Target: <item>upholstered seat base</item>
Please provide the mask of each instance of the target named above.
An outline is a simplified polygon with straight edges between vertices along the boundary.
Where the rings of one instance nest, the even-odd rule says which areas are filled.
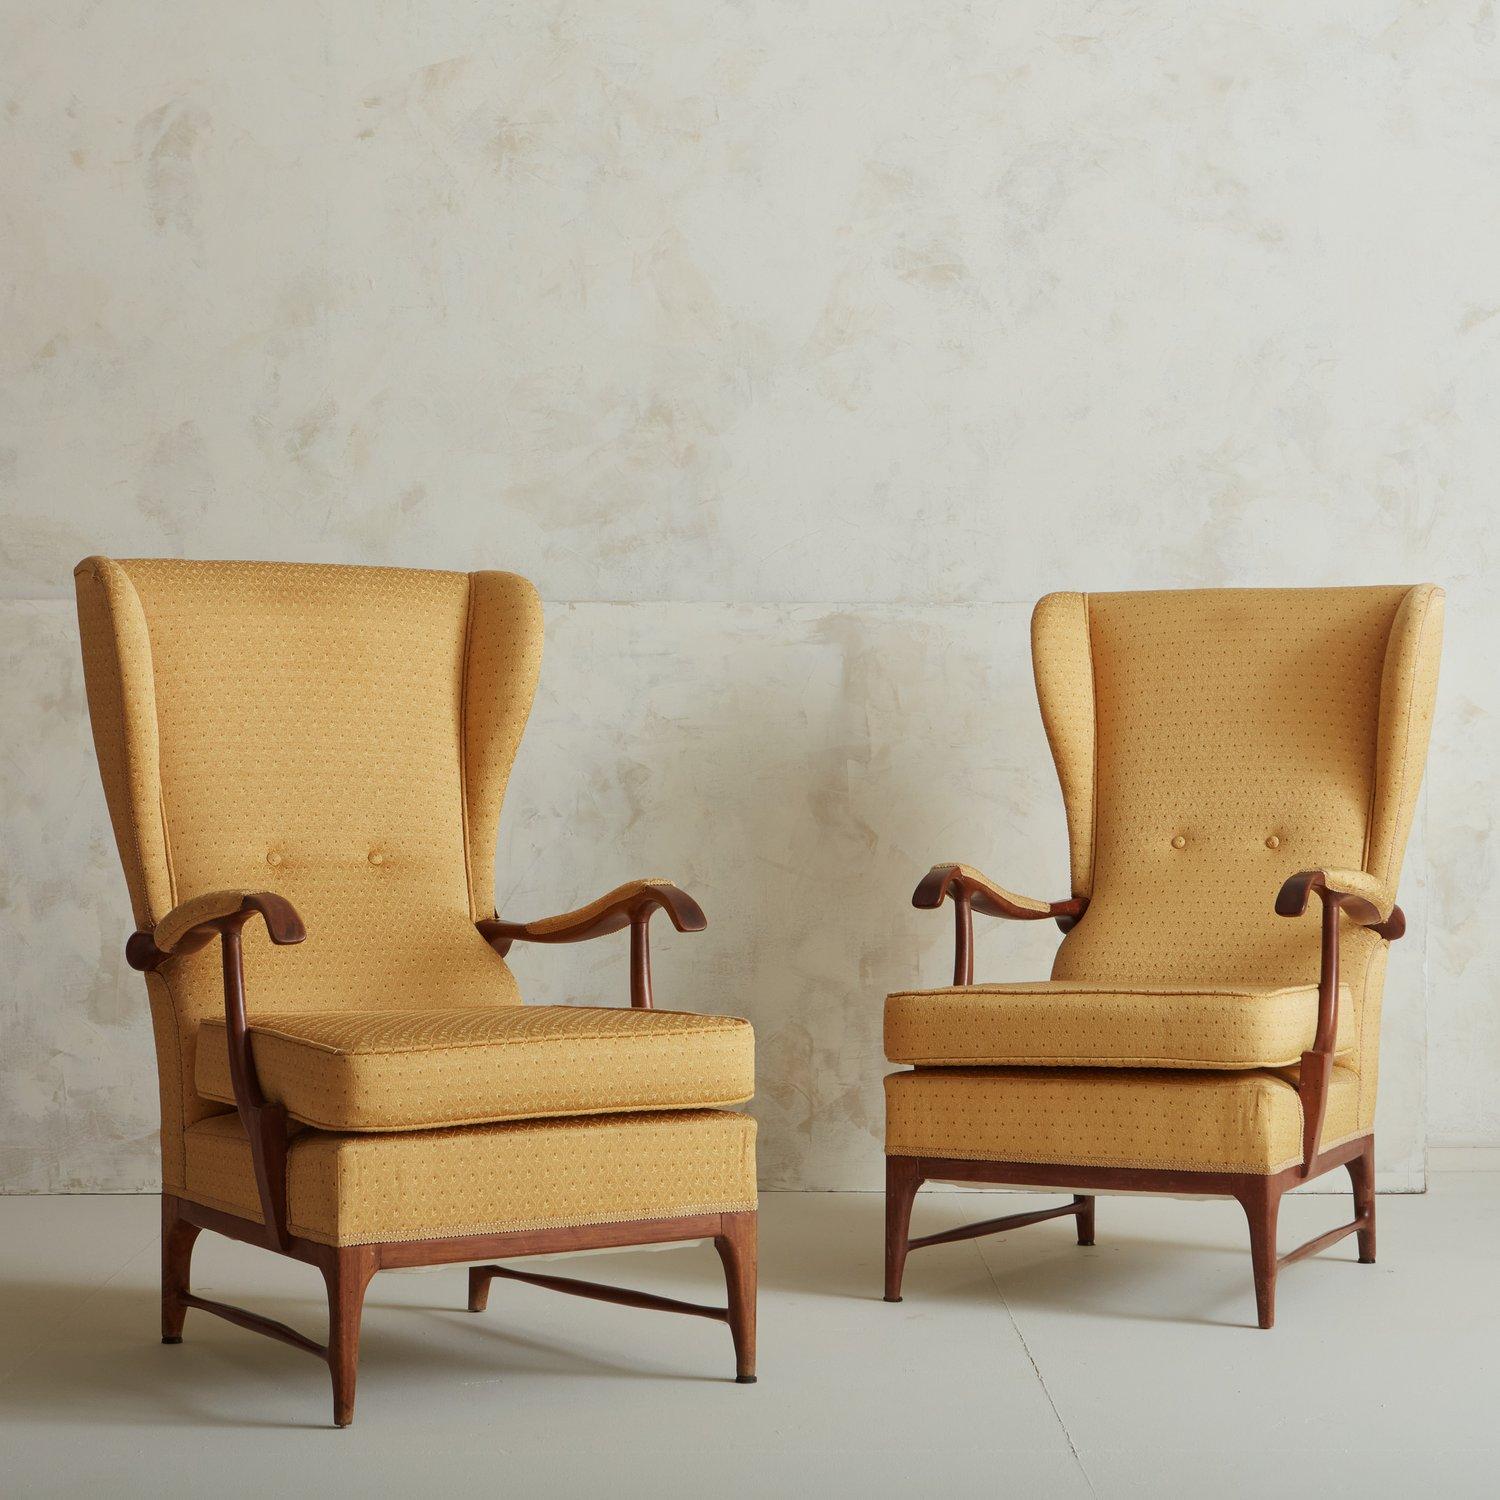
[[[1197,984],[1151,986],[1052,980],[1036,982],[976,985],[890,994],[885,1008],[885,1051],[889,1061],[920,1066],[1043,1066],[1159,1068],[1217,1070],[1295,1066],[1314,1044],[1318,1017],[1318,986],[1264,986]],[[1352,1052],[1356,1028],[1341,1027],[1337,1051]],[[1351,1004],[1348,985],[1340,988],[1340,1015],[1348,1015]]]
[[[519,1122],[457,1129],[379,1134],[337,1134],[300,1129],[290,1143],[287,1168],[288,1228],[297,1238],[341,1246],[452,1237],[572,1225],[633,1221],[752,1210],[756,1207],[755,1121],[742,1113],[705,1110]],[[185,1132],[185,1199],[259,1223],[262,1219],[249,1147],[237,1113],[201,1119]]]
[[[886,1153],[895,1155],[1224,1173],[1273,1174],[1301,1160],[1303,1119],[1294,1070],[1258,1070],[1235,1073],[1134,1070],[942,1068],[897,1072],[886,1077]],[[1358,1074],[1339,1066],[1333,1072],[1322,1138],[1323,1150],[1357,1134]]]
[[[249,1032],[259,1083],[268,1100],[283,1105],[295,1120],[322,1130],[340,1132],[432,1129],[503,1121],[655,1110],[708,1108],[743,1103],[754,1091],[753,1035],[748,1022],[727,1016],[610,1007],[492,1005],[483,1007],[298,1012],[252,1019]],[[225,1023],[210,1019],[198,1031],[195,1084],[202,1097],[233,1104]]]

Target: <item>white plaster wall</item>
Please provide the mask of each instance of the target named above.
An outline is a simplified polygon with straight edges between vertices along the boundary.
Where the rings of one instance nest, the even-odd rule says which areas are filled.
[[[501,891],[518,912],[551,910],[635,872],[671,873],[703,895],[711,931],[660,942],[659,984],[674,1000],[752,1015],[760,1041],[766,1182],[816,1187],[873,1185],[878,1165],[880,993],[943,972],[948,924],[908,909],[909,886],[933,858],[962,856],[1038,893],[1064,888],[1063,824],[1025,662],[1028,603],[1047,589],[1441,580],[1450,590],[1449,644],[1429,792],[1403,889],[1414,933],[1392,956],[1382,1089],[1382,1181],[1419,1185],[1425,1143],[1500,1145],[1500,951],[1491,917],[1500,889],[1488,836],[1500,805],[1495,395],[1500,374],[1500,55],[1490,3],[945,3],[616,0],[602,4],[165,0],[155,5],[1,0],[0,642],[5,803],[0,865],[0,1185],[16,1190],[151,1186],[155,1105],[143,995],[118,954],[129,917],[88,746],[71,613],[70,565],[89,551],[509,567],[536,578],[550,604],[545,683],[502,828]],[[536,995],[584,999],[619,993],[621,953],[527,953],[518,967]],[[1043,971],[1051,945],[1035,928],[987,931],[979,959],[997,978]]]

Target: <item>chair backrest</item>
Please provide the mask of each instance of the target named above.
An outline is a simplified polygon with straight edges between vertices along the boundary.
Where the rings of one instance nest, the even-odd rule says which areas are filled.
[[[511,973],[473,928],[474,919],[494,915],[493,863],[502,798],[540,671],[542,624],[536,590],[515,575],[375,568],[93,557],[75,572],[89,707],[101,771],[138,928],[149,928],[180,901],[220,889],[272,890],[290,899],[307,923],[308,939],[296,948],[272,948],[256,922],[245,930],[250,1011],[507,1002],[518,999]],[[173,1071],[189,1121],[211,1110],[192,1095],[191,1051],[200,1019],[223,1013],[216,947],[172,961],[162,973],[164,997],[153,987],[163,1080]]]
[[[1276,917],[1272,903],[1283,880],[1300,869],[1323,867],[1366,872],[1395,892],[1422,774],[1434,704],[1444,593],[1433,585],[1323,589],[1205,590],[1047,596],[1033,618],[1033,653],[1039,698],[1063,791],[1069,827],[1073,894],[1090,897],[1087,915],[1061,944],[1054,971],[1058,978],[1106,978],[1135,982],[1312,982],[1319,972],[1318,922]]]

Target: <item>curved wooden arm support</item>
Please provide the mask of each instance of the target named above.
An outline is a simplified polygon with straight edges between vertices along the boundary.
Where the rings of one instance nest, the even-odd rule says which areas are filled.
[[[525,923],[508,922],[498,918],[478,920],[476,927],[496,952],[505,957],[515,942],[574,943],[610,934],[628,926],[630,930],[630,1002],[633,1008],[653,1008],[648,923],[657,910],[665,911],[677,932],[704,931],[708,922],[699,904],[682,889],[666,881],[635,881],[619,887],[576,911]]]
[[[287,1114],[283,1106],[268,1102],[260,1087],[248,1038],[241,929],[257,914],[264,919],[271,942],[281,945],[300,943],[307,936],[303,922],[290,902],[270,892],[219,893],[185,905],[159,923],[153,933],[137,931],[126,944],[127,961],[137,970],[156,971],[174,956],[198,951],[218,935],[222,944],[222,967],[230,1072],[237,1110],[249,1142],[267,1241],[271,1247],[284,1251],[290,1242],[286,1203]],[[199,907],[217,913],[170,938],[182,925],[174,916],[187,912],[189,921]],[[158,935],[171,944],[165,949],[157,943]],[[239,903],[225,911],[237,894]]]
[[[936,864],[918,884],[912,898],[912,905],[920,909],[938,909],[946,898],[952,898],[955,909],[955,985],[973,984],[973,913],[1016,920],[1054,920],[1063,932],[1069,931],[1087,910],[1087,898],[1077,897],[1050,903],[1019,895],[998,886],[978,872],[958,864]]]
[[[1299,917],[1305,913],[1310,896],[1315,892],[1321,899],[1321,965],[1318,992],[1318,1017],[1312,1050],[1303,1052],[1299,1072],[1299,1089],[1304,1119],[1301,1177],[1308,1177],[1318,1152],[1334,1063],[1339,985],[1339,924],[1341,912],[1356,925],[1368,928],[1387,941],[1397,941],[1405,932],[1405,917],[1400,907],[1392,903],[1389,916],[1382,919],[1380,907],[1368,896],[1337,887],[1338,872],[1308,870],[1297,873],[1285,881],[1276,896],[1275,911],[1280,916]]]

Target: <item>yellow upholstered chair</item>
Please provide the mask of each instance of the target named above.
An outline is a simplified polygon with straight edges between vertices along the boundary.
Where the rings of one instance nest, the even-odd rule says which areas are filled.
[[[908,1249],[1074,1214],[1081,1244],[1093,1244],[1095,1192],[1116,1189],[1234,1195],[1247,1210],[1260,1326],[1272,1326],[1277,1267],[1357,1232],[1361,1262],[1375,1260],[1373,1141],[1380,1009],[1387,945],[1405,930],[1395,893],[1425,759],[1436,685],[1443,593],[1429,585],[1309,590],[1227,590],[1048,596],[1035,609],[1031,635],[1038,696],[1066,807],[1073,887],[1069,899],[1050,903],[1014,895],[962,864],[934,867],[913,896],[919,908],[954,901],[958,947],[953,988],[890,995],[884,1015],[887,1058],[909,1068],[887,1077],[887,1300],[899,1300]],[[1072,1188],[1072,1203],[911,1240],[908,1221],[917,1187],[931,1179]],[[975,985],[971,959],[972,913],[1057,923],[1066,934],[1047,982]],[[1343,1165],[1352,1176],[1356,1219],[1277,1260],[1278,1199],[1289,1187]],[[1322,922],[1305,910],[1317,895]]]
[[[753,1380],[756,1259],[754,1121],[728,1109],[753,1093],[753,1038],[743,1020],[651,1009],[648,921],[662,909],[680,932],[705,926],[698,906],[666,881],[636,881],[575,912],[526,924],[495,919],[493,860],[501,801],[539,674],[543,619],[534,588],[512,574],[93,558],[75,570],[86,681],[96,749],[136,920],[126,956],[146,977],[160,1073],[163,1198],[162,1338],[178,1343],[188,1308],[206,1309],[328,1359],[339,1426],[352,1419],[361,1305],[369,1278],[382,1267],[469,1262],[469,1308],[481,1310],[495,1275],[620,1302],[719,1318],[731,1327],[740,1381]],[[193,1295],[188,1284],[193,1242],[207,1228],[316,1265],[327,1281],[331,1325],[326,1347],[268,1319]],[[711,1308],[486,1264],[495,1257],[712,1237],[724,1263],[729,1306]],[[570,942],[629,928],[632,1009],[523,1005],[504,956],[515,941]]]

